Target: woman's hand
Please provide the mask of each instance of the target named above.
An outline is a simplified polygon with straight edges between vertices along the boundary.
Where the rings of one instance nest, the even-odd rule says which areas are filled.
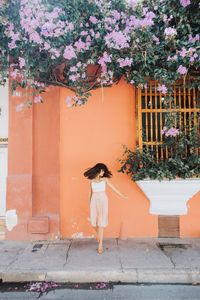
[[[110,182],[106,177],[106,182],[109,187],[118,195],[124,199],[128,199],[128,197],[122,194],[114,185],[110,183]]]

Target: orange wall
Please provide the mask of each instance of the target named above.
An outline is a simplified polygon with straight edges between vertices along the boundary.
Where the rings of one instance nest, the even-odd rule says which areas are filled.
[[[42,94],[45,103],[34,105],[33,140],[33,216],[49,216],[49,234],[48,238],[54,238],[59,235],[59,162],[59,146],[60,132],[59,127],[60,123],[60,109],[59,105],[60,89],[51,86],[46,93]]]
[[[7,231],[6,234],[7,239],[46,239],[55,238],[59,233],[59,136],[59,118],[60,114],[59,103],[59,88],[50,88],[44,95],[44,104],[37,104],[20,112],[16,112],[16,105],[28,99],[23,96],[25,90],[21,90],[22,96],[20,97],[10,95],[9,100],[9,134],[8,157],[7,199],[7,210],[11,210],[15,209],[18,217],[18,222],[12,231]],[[28,226],[30,220],[36,217],[49,217],[49,234],[31,233]],[[38,233],[41,229],[41,223],[34,222]]]
[[[158,233],[157,216],[149,215],[149,202],[133,181],[125,174],[116,171],[121,167],[116,158],[121,158],[123,152],[122,145],[125,144],[133,149],[136,141],[135,90],[122,80],[118,85],[93,91],[88,103],[82,107],[70,108],[66,105],[66,97],[73,94],[69,89],[52,87],[43,95],[44,103],[35,105],[31,108],[21,112],[16,112],[16,104],[23,102],[24,98],[10,95],[9,114],[9,158],[7,186],[7,210],[16,209],[19,223],[11,231],[7,232],[7,239],[55,239],[59,234],[63,237],[88,237],[94,234],[89,222],[89,182],[83,175],[84,171],[98,162],[102,162],[108,165],[113,174],[111,181],[122,192],[128,196],[128,200],[121,199],[115,193],[108,189],[109,203],[109,224],[105,231],[105,237],[156,237]],[[189,202],[189,210],[188,215],[180,217],[180,232],[182,237],[200,237],[200,220],[200,192],[194,197]],[[49,217],[49,234],[33,234],[28,229],[28,223],[34,217]]]
[[[61,89],[60,115],[60,204],[61,226],[61,233],[64,237],[79,236],[90,236],[94,234],[92,229],[88,220],[89,214],[89,201],[88,197],[89,187],[89,181],[82,175],[86,168],[90,167],[99,162],[105,163],[113,173],[112,183],[128,196],[128,200],[122,199],[115,194],[110,190],[108,190],[109,202],[109,225],[106,229],[105,236],[110,237],[119,237],[121,231],[123,236],[135,237],[138,236],[157,236],[157,217],[148,214],[148,209],[149,205],[148,201],[136,185],[124,174],[116,172],[120,166],[116,159],[122,157],[123,150],[121,144],[125,144],[132,148],[135,144],[136,136],[135,99],[134,89],[122,80],[118,85],[108,88],[99,89],[92,92],[92,96],[87,104],[81,107],[71,108],[67,107],[65,100],[67,96],[72,94],[69,90]]]
[[[181,237],[200,237],[200,193],[199,191],[188,203],[188,214],[184,216],[180,216],[180,233]]]
[[[26,100],[22,97],[16,98],[10,94],[9,97],[9,121],[8,154],[8,166],[7,189],[7,197],[6,210],[15,210],[18,218],[17,226],[14,227],[12,231],[7,231],[6,234],[7,239],[23,239],[27,234],[27,220],[32,216],[32,146],[33,142],[32,131],[33,111],[32,108],[25,110],[20,113],[16,113],[16,105]]]

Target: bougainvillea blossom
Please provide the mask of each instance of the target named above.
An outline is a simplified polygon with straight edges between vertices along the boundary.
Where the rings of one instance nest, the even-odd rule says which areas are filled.
[[[4,83],[9,74],[12,80],[10,85],[15,89],[19,86],[26,88],[33,88],[37,90],[33,98],[33,102],[42,102],[38,95],[43,92],[50,85],[60,86],[69,88],[75,93],[67,102],[67,106],[83,105],[89,99],[91,89],[100,88],[117,83],[123,77],[127,82],[140,88],[145,88],[150,78],[159,81],[158,90],[163,94],[167,94],[170,86],[178,79],[187,78],[194,84],[198,85],[198,78],[200,63],[200,51],[199,44],[200,38],[198,21],[200,17],[199,6],[196,0],[180,0],[176,3],[172,0],[163,1],[157,0],[146,1],[132,0],[107,1],[101,0],[88,0],[84,1],[78,0],[74,2],[67,0],[57,3],[47,0],[37,0],[33,1],[23,0],[5,2],[1,0],[0,13],[1,20],[0,31],[1,42],[0,49],[1,66],[0,73],[0,82]]]

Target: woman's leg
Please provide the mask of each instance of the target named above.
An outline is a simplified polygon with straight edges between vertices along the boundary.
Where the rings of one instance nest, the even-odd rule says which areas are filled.
[[[98,230],[98,226],[93,226],[94,229],[96,233],[96,238],[99,243],[99,235]]]
[[[103,239],[104,227],[99,227],[98,230],[99,241],[98,252],[101,253],[103,252]]]

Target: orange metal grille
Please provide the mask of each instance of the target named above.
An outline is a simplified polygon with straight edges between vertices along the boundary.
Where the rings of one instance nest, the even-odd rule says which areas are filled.
[[[175,123],[175,127],[181,131],[186,133],[187,129],[189,135],[190,129],[195,125],[200,126],[199,118],[200,108],[197,99],[197,90],[194,88],[187,88],[182,85],[175,85],[173,88],[172,100],[167,110],[164,104],[164,97],[158,90],[157,92],[158,83],[154,81],[150,81],[146,88],[142,89],[138,89],[138,100],[137,104],[138,120],[138,140],[139,148],[153,151],[157,158],[168,158],[168,150],[161,147],[163,140],[161,132],[162,129],[165,125],[165,119],[167,111],[174,115]]]

